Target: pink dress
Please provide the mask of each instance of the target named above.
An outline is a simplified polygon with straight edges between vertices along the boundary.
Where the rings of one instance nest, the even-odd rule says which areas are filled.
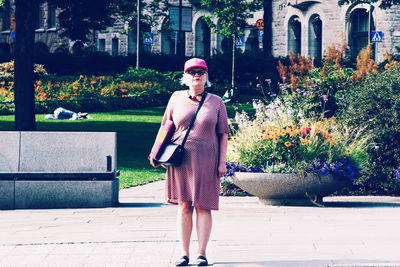
[[[229,133],[228,119],[225,105],[220,97],[216,95],[208,93],[203,105],[200,110],[197,116],[193,127],[184,146],[185,152],[182,165],[178,167],[168,166],[166,174],[166,198],[168,202],[176,204],[180,201],[190,201],[194,207],[211,210],[218,210],[219,204],[219,199],[220,181],[218,175],[219,149],[218,133]],[[199,103],[188,98],[187,90],[174,92],[170,99],[163,117],[162,124],[171,119],[175,124],[176,130],[172,137],[171,141],[178,144],[182,142],[188,127],[191,119],[197,108]]]

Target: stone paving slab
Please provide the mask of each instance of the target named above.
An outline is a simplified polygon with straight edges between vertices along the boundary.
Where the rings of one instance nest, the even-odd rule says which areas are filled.
[[[234,267],[253,266],[303,266],[307,267],[320,266],[340,267],[361,266],[400,266],[399,242],[400,238],[400,198],[392,197],[325,197],[326,207],[291,207],[261,206],[255,197],[221,197],[221,211],[214,212],[214,226],[209,245],[208,256],[210,263],[214,266]],[[176,206],[164,204],[164,181],[119,191],[121,206],[111,208],[85,209],[11,210],[0,211],[0,267],[7,266],[137,266],[174,266],[174,261],[181,256],[176,230]],[[192,267],[195,259],[197,244],[196,236],[192,235],[194,239],[191,247]]]

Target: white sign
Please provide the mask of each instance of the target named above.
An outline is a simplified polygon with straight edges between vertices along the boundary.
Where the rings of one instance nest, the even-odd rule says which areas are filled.
[[[150,32],[144,32],[143,35],[143,44],[153,44],[154,40],[154,34]]]
[[[382,42],[383,42],[383,32],[381,31],[372,31],[371,34],[371,42],[375,43]]]
[[[244,36],[238,36],[236,39],[236,47],[244,47]]]

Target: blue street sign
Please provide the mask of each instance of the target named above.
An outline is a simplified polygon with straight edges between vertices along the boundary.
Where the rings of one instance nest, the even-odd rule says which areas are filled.
[[[258,30],[258,41],[261,42],[263,41],[263,38],[264,30]]]
[[[376,43],[383,42],[383,32],[381,31],[372,31],[371,34],[371,41],[372,43]]]
[[[238,38],[236,40],[236,47],[244,47],[244,36],[238,36]]]
[[[153,44],[154,40],[154,34],[150,32],[146,32],[142,34],[144,35],[143,38],[143,44]]]

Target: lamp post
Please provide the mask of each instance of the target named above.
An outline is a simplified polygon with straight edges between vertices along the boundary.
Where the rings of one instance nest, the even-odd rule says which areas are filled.
[[[140,0],[137,0],[137,17],[136,38],[136,69],[139,69],[140,63],[140,55],[139,57],[140,49]]]

